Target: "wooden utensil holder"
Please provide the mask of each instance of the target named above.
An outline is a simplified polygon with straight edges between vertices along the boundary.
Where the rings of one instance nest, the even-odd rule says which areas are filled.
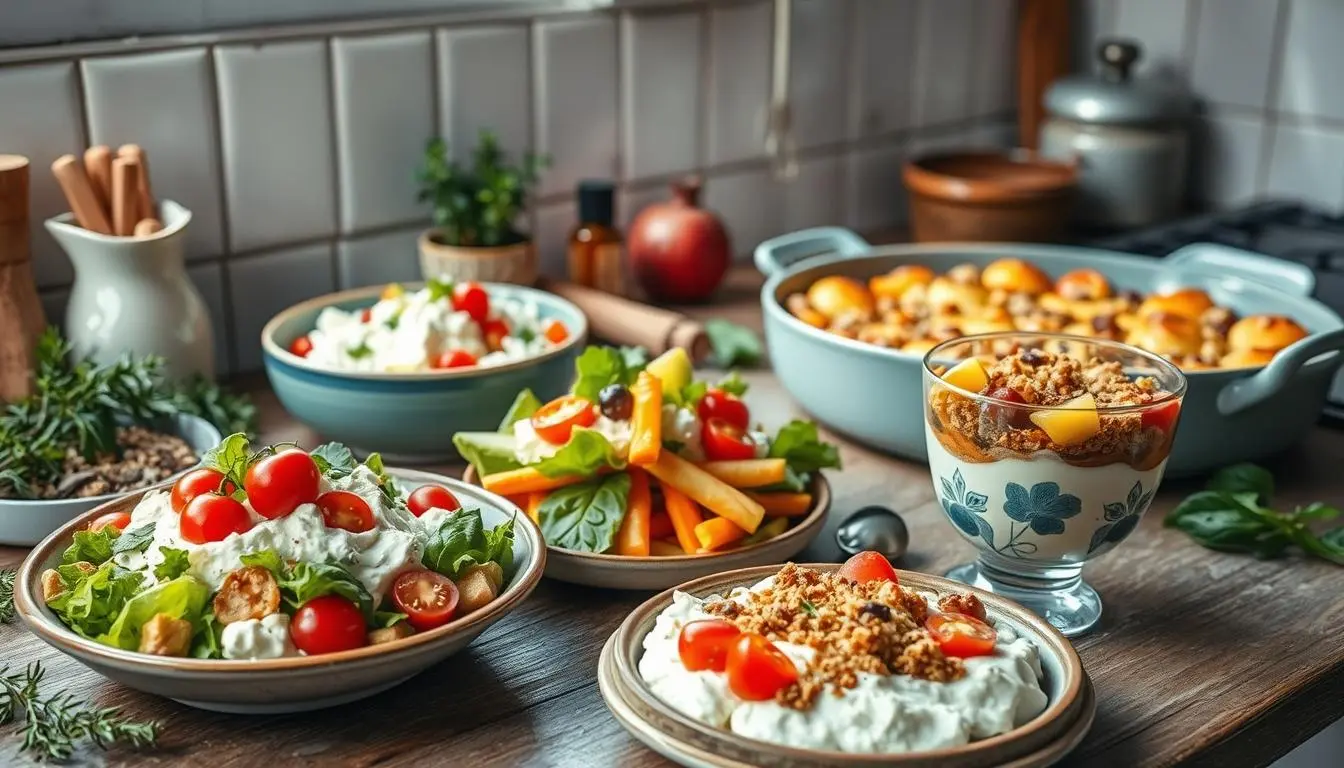
[[[0,402],[13,402],[31,393],[36,343],[46,324],[44,313],[37,293],[31,262],[29,224],[29,164],[26,158],[15,155],[0,155],[0,330]]]

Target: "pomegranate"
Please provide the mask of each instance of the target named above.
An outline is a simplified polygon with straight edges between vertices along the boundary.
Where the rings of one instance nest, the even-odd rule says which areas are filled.
[[[627,243],[632,274],[652,298],[671,302],[695,302],[708,298],[720,284],[731,260],[732,250],[728,233],[714,213],[698,207],[700,180],[695,177],[672,184],[673,198],[667,202],[654,204],[642,210],[631,225]]]

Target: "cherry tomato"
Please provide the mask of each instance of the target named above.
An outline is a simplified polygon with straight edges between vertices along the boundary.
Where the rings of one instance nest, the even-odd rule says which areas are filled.
[[[290,635],[296,647],[308,655],[332,653],[363,647],[366,643],[366,628],[363,614],[353,602],[336,594],[327,594],[309,600],[295,612],[290,624]]]
[[[406,614],[409,622],[415,629],[423,631],[444,625],[451,620],[459,602],[459,592],[453,581],[438,573],[425,569],[408,570],[400,575],[394,581],[391,592],[393,601],[399,611]]]
[[[299,357],[306,357],[311,353],[313,346],[310,338],[306,335],[297,338],[289,345],[289,352]]]
[[[365,532],[374,528],[374,517],[370,505],[361,497],[351,492],[338,490],[325,493],[318,497],[316,503],[320,510],[326,526],[345,530],[356,533]]]
[[[478,283],[469,281],[458,283],[453,287],[452,302],[454,310],[465,312],[471,316],[477,323],[484,324],[488,319],[490,305],[488,295],[483,287]]]
[[[477,362],[477,358],[469,352],[461,349],[450,349],[441,353],[434,359],[431,367],[441,369],[467,367],[474,366]]]
[[[367,324],[371,322],[372,318],[372,313],[371,308],[364,308],[361,313],[361,323]]]
[[[568,442],[574,428],[591,426],[597,420],[597,414],[592,402],[584,398],[571,395],[566,395],[551,401],[536,411],[531,418],[532,426],[542,440],[555,445],[562,445]]]
[[[187,473],[177,480],[172,489],[170,495],[171,506],[176,513],[181,514],[191,500],[204,493],[220,491],[227,495],[236,490],[232,482],[225,483],[225,476],[216,470],[207,468],[198,468]]]
[[[231,497],[211,492],[197,496],[190,501],[179,518],[180,531],[183,538],[193,543],[198,544],[221,541],[233,533],[244,533],[252,527],[252,521],[244,505]]]
[[[275,519],[289,514],[301,504],[314,502],[318,498],[320,474],[316,465],[308,454],[299,450],[291,450],[275,454],[259,461],[248,468],[244,480],[244,489],[254,511],[268,519]]]
[[[449,511],[460,509],[460,502],[447,488],[434,484],[427,484],[417,488],[408,496],[407,503],[409,509],[416,517],[420,517],[431,509],[437,508]]]
[[[747,460],[756,458],[756,447],[754,441],[746,434],[745,430],[721,418],[711,418],[702,422],[701,429],[701,440],[707,459],[716,461]]]
[[[726,667],[729,688],[739,698],[750,701],[770,700],[779,691],[797,680],[797,670],[792,661],[769,640],[757,633],[742,633],[730,646],[727,654]]]
[[[707,391],[700,401],[697,407],[697,412],[702,422],[715,418],[721,419],[743,430],[747,429],[749,425],[749,412],[745,403],[735,396],[720,389],[715,388]]]
[[[130,513],[124,512],[111,512],[102,515],[94,519],[89,525],[88,530],[92,532],[96,532],[108,527],[113,527],[120,531],[124,531],[131,521],[131,517]]]
[[[542,334],[547,340],[553,344],[559,344],[565,341],[569,335],[567,328],[562,322],[556,319],[548,319],[543,325],[542,330]]]
[[[706,670],[721,672],[725,670],[729,648],[742,633],[738,627],[730,622],[718,619],[692,621],[684,625],[678,637],[678,652],[683,665],[687,670],[694,671]]]
[[[1146,410],[1141,415],[1141,426],[1146,427],[1154,427],[1164,432],[1170,432],[1176,424],[1180,411],[1181,405],[1179,401],[1175,400]]]
[[[993,653],[997,634],[995,630],[985,622],[968,615],[957,613],[942,613],[929,616],[925,623],[927,628],[946,656],[969,657],[989,655]]]
[[[880,554],[874,551],[865,551],[854,555],[845,562],[837,573],[842,577],[858,583],[865,583],[870,581],[883,580],[899,583],[898,575],[888,560]]]
[[[506,321],[497,318],[488,320],[481,324],[481,331],[487,348],[493,351],[501,351],[503,339],[510,335],[510,327]]]

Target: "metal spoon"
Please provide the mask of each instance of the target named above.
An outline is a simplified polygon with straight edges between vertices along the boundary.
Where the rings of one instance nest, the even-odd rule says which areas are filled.
[[[897,560],[906,553],[909,545],[909,531],[901,516],[891,509],[881,506],[867,506],[856,511],[843,521],[836,531],[836,541],[842,551],[850,555],[869,550],[876,551],[890,560]]]

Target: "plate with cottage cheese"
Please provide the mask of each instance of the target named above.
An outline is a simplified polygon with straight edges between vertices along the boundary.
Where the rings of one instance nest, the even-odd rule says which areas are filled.
[[[699,579],[656,596],[631,614],[606,644],[599,663],[599,684],[609,710],[628,731],[655,751],[683,765],[931,766],[1048,765],[1065,756],[1087,733],[1096,710],[1091,685],[1072,646],[1054,629],[1019,605],[941,578],[895,569],[877,553],[860,553],[843,565],[787,565],[744,569]]]

